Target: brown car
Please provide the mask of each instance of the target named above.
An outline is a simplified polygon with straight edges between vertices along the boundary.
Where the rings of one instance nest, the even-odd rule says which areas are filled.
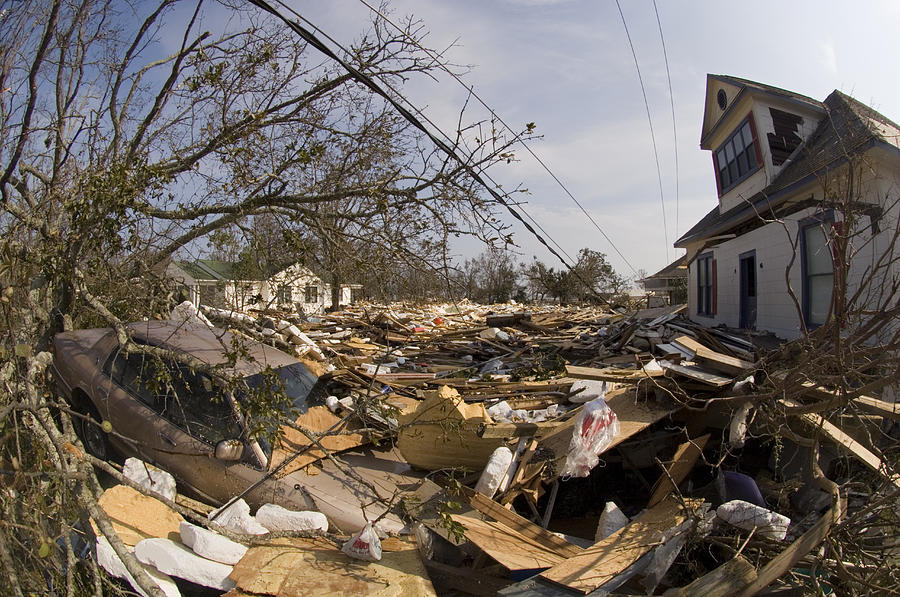
[[[385,511],[368,488],[344,474],[332,462],[323,461],[323,471],[311,476],[302,470],[285,475],[269,475],[271,450],[264,440],[252,440],[239,405],[251,393],[278,382],[299,412],[306,410],[306,399],[317,380],[300,361],[272,347],[206,325],[169,321],[144,321],[127,326],[135,342],[187,354],[208,365],[223,368],[244,381],[229,391],[210,375],[178,362],[121,349],[113,329],[91,329],[60,333],[54,339],[54,373],[61,390],[75,408],[97,422],[79,424],[85,448],[100,459],[109,459],[112,447],[123,455],[138,457],[170,472],[188,489],[207,500],[220,505],[261,481],[244,499],[253,507],[272,502],[294,510],[316,509],[326,515],[333,526],[345,532],[355,531]],[[414,483],[417,479],[407,475],[409,468],[393,450],[370,449],[341,454],[342,460],[378,489],[379,497],[389,500],[400,484]],[[378,522],[383,531],[399,532],[404,524],[391,513]],[[111,423],[111,433],[104,432],[100,421]]]

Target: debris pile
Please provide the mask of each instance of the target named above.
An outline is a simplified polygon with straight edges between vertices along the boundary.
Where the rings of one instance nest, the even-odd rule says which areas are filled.
[[[292,469],[319,475],[324,462],[347,450],[395,444],[403,459],[380,465],[425,471],[414,486],[403,487],[390,498],[390,509],[407,523],[400,538],[384,536],[374,517],[354,535],[339,532],[324,514],[289,512],[277,505],[263,506],[253,515],[242,501],[208,515],[206,526],[224,528],[227,538],[182,521],[174,522],[184,548],[158,529],[135,554],[150,571],[182,577],[185,548],[217,563],[198,583],[243,595],[376,594],[573,595],[593,594],[752,595],[772,585],[838,590],[842,580],[803,570],[810,555],[853,506],[828,476],[868,468],[872,493],[900,490],[900,478],[866,444],[862,435],[804,408],[805,397],[820,397],[830,391],[810,383],[794,395],[772,396],[770,376],[749,336],[700,326],[683,316],[683,306],[622,313],[597,307],[524,310],[521,305],[381,305],[364,303],[314,318],[290,313],[240,313],[204,307],[213,325],[228,328],[296,355],[321,375],[296,425],[286,427],[269,466],[290,461]],[[893,441],[898,412],[894,404],[866,395],[855,401],[872,414],[861,430],[878,428],[882,440]],[[823,440],[822,453],[802,440],[804,425]],[[155,477],[149,473],[128,477],[155,492]],[[785,417],[777,419],[766,410],[775,408]]]

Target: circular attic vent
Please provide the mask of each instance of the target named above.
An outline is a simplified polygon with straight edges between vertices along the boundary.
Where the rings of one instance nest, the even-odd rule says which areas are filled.
[[[726,93],[724,89],[719,89],[717,95],[717,103],[721,110],[725,110],[727,103],[727,98]]]

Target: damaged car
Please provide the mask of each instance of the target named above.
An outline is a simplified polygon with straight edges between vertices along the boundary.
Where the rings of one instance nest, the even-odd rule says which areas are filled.
[[[253,507],[272,502],[294,510],[317,510],[325,514],[334,528],[348,533],[385,514],[378,522],[384,532],[399,532],[404,524],[382,505],[397,493],[398,486],[417,480],[409,475],[409,468],[393,450],[373,448],[342,453],[339,461],[324,458],[314,470],[278,466],[278,459],[273,457],[272,430],[282,422],[270,413],[268,418],[249,416],[257,402],[277,395],[278,416],[285,418],[307,410],[309,395],[318,380],[301,361],[268,345],[204,324],[173,321],[144,321],[127,325],[133,344],[164,349],[160,351],[127,350],[112,328],[69,331],[55,335],[53,372],[61,392],[81,415],[76,422],[86,450],[97,458],[108,460],[114,452],[142,459],[170,472],[187,490],[212,503],[221,504],[240,494]]]

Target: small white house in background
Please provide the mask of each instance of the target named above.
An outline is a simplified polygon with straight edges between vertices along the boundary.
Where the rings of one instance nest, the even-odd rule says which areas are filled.
[[[890,236],[897,222],[900,193],[900,128],[876,111],[837,90],[821,101],[775,87],[729,76],[708,75],[700,148],[710,150],[718,195],[717,205],[674,244],[687,250],[689,311],[691,319],[706,324],[770,331],[784,340],[800,337],[804,321],[810,330],[827,321],[832,311],[833,250],[850,235],[855,251],[848,274],[848,287],[853,288],[891,247]],[[854,220],[846,222],[833,199],[849,192],[854,197]],[[892,265],[882,272],[890,277],[896,273]]]
[[[191,262],[171,262],[167,269],[167,277],[186,290],[189,299],[196,307],[201,304],[240,310],[278,308],[298,309],[308,314],[320,313],[332,306],[331,285],[325,283],[310,270],[299,264],[293,264],[275,273],[264,280],[249,279],[241,274],[239,264],[223,261],[202,259]],[[360,285],[345,284],[341,288],[340,305],[351,304],[353,293]]]

